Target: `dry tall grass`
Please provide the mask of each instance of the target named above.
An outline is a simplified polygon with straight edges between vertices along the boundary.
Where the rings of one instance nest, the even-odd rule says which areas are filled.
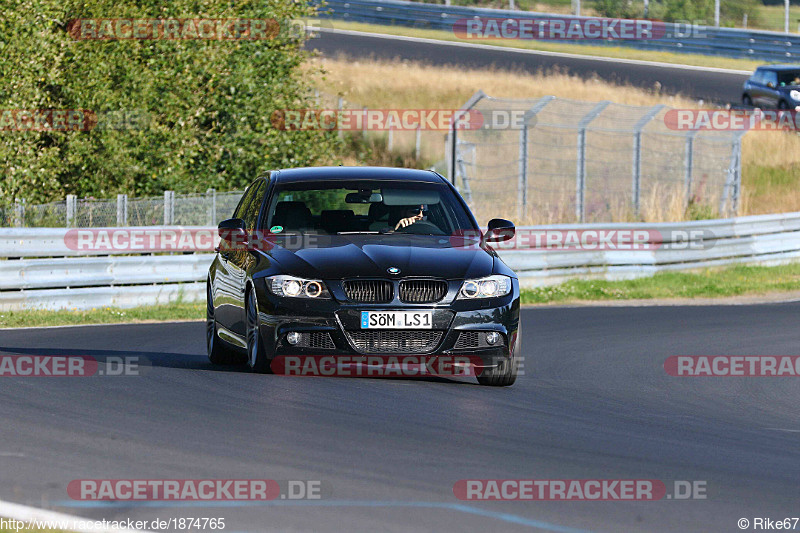
[[[591,101],[607,100],[623,104],[649,106],[663,103],[675,108],[692,108],[705,107],[699,102],[685,97],[660,94],[658,86],[645,90],[629,86],[611,84],[595,78],[584,79],[556,71],[540,72],[511,72],[503,70],[467,70],[457,67],[436,67],[409,61],[358,61],[339,58],[309,60],[309,75],[318,76],[317,85],[324,93],[343,96],[348,102],[373,108],[408,108],[451,109],[460,108],[478,89],[496,98],[532,99],[548,95],[562,95],[576,100]],[[777,212],[800,211],[800,135],[777,132],[753,131],[744,136],[742,158],[743,178],[740,211],[741,215]],[[682,206],[686,196],[680,191],[654,190],[643,191],[641,219],[656,221],[681,220],[687,216]],[[444,132],[423,132],[423,157],[431,161],[444,158]],[[537,216],[523,216],[541,224],[563,214],[565,204],[556,200],[552,208]],[[394,138],[395,146],[407,151],[414,144],[414,133],[396,132]],[[619,220],[632,220],[628,206],[609,206]],[[320,66],[326,71],[323,77],[315,73]]]

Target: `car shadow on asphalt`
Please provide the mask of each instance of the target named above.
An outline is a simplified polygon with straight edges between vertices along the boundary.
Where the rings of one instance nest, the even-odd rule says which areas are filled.
[[[217,365],[210,363],[204,354],[193,354],[170,352],[149,352],[133,350],[109,350],[58,348],[37,348],[0,346],[0,358],[4,355],[20,355],[54,357],[73,357],[78,356],[92,358],[99,364],[116,367],[118,372],[124,372],[125,365],[134,372],[146,375],[147,367],[153,367],[228,373],[237,373],[250,374],[249,369],[245,364]],[[340,379],[371,379],[441,383],[464,385],[477,385],[463,379],[453,379],[442,376],[391,376],[365,375],[363,376],[280,376],[289,378],[308,377]]]

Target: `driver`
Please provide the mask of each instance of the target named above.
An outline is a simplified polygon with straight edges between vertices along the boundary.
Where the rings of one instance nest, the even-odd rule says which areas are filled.
[[[401,218],[397,223],[394,228],[394,230],[407,227],[423,219],[423,205],[419,205],[419,209],[413,208],[405,210]]]

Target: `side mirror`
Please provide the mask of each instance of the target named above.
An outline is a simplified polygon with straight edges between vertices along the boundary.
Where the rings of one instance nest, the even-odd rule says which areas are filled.
[[[487,231],[484,237],[485,242],[501,242],[509,240],[515,236],[515,227],[512,222],[504,219],[493,219],[489,221]]]
[[[218,234],[223,241],[229,245],[229,248],[235,248],[246,245],[248,242],[248,237],[245,225],[245,221],[239,218],[232,218],[220,222],[218,228]]]

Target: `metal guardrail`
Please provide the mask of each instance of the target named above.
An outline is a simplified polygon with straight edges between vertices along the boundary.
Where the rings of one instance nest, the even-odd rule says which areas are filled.
[[[646,40],[619,40],[609,41],[587,40],[558,40],[566,43],[633,47],[639,49],[720,56],[779,62],[792,62],[800,59],[800,35],[765,31],[722,28],[665,22],[665,33],[663,37]],[[553,19],[589,19],[594,17],[582,17],[534,12],[429,4],[396,0],[327,0],[320,16],[348,21],[453,31],[453,25],[457,20],[478,17],[503,18],[521,18],[534,20]]]
[[[141,254],[105,252],[103,256],[69,256],[71,250],[63,243],[69,229],[13,228],[0,230],[0,263],[0,312],[27,308],[66,309],[99,308],[109,306],[122,308],[166,303],[180,299],[184,301],[200,301],[204,298],[206,271],[215,255],[209,253]],[[660,271],[685,270],[733,264],[778,264],[800,259],[800,212],[794,213],[675,223],[635,224],[582,224],[520,227],[518,231],[573,230],[642,230],[665,237],[665,244],[686,243],[683,236],[692,231],[702,232],[702,246],[677,249],[673,246],[662,246],[646,250],[589,250],[505,249],[502,242],[496,246],[503,260],[516,271],[523,286],[529,287],[554,284],[573,278],[627,279],[651,275]],[[164,230],[175,231],[175,226]]]

